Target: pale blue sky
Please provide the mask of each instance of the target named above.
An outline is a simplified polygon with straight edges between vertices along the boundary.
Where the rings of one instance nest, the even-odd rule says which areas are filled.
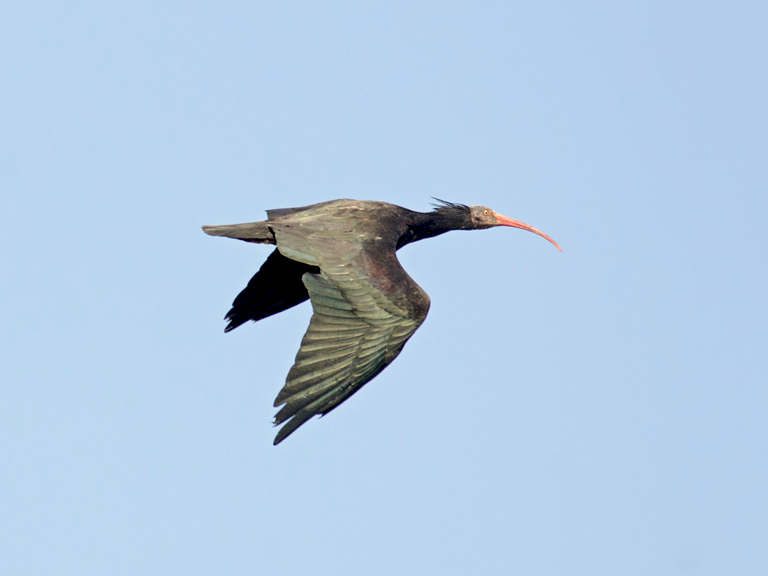
[[[761,575],[768,573],[768,308],[766,304],[768,185],[768,7],[765,2],[389,2],[9,2],[0,7],[0,255],[4,280],[0,286],[0,573],[10,575],[300,574]],[[450,234],[404,248],[400,261],[432,298],[431,314],[394,364],[334,414],[308,424],[275,449],[272,406],[309,320],[309,304],[225,335],[222,316],[271,249],[203,235],[199,225],[261,220],[265,210],[339,198],[378,199],[426,211],[431,197],[486,206],[540,228],[561,244],[562,254],[541,238],[512,229]]]

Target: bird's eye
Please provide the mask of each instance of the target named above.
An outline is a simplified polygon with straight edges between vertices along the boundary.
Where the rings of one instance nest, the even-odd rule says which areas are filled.
[[[488,215],[489,213],[489,209],[488,211],[487,209],[483,211],[484,216],[485,215]]]

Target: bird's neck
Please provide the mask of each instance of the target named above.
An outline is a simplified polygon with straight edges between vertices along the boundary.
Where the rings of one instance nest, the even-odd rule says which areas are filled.
[[[434,237],[452,230],[465,229],[469,227],[463,218],[457,218],[458,215],[453,213],[440,211],[436,211],[428,213],[412,212],[408,229],[401,239],[398,245],[399,248],[409,243],[428,238]]]

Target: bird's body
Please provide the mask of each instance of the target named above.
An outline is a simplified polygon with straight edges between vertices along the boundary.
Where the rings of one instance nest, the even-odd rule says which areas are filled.
[[[457,229],[473,229],[504,225],[526,229],[553,240],[529,226],[499,215],[487,208],[444,203],[429,213],[421,213],[383,202],[346,200],[335,200],[300,208],[269,210],[267,221],[233,225],[203,227],[206,234],[235,238],[254,243],[276,244],[276,249],[236,299],[227,317],[229,331],[249,320],[259,320],[310,299],[314,310],[311,321],[285,385],[275,400],[275,406],[284,405],[275,416],[275,424],[284,424],[275,439],[276,445],[314,415],[328,413],[348,398],[379,373],[399,354],[406,342],[425,319],[430,305],[429,297],[403,269],[396,256],[396,250],[409,243]]]

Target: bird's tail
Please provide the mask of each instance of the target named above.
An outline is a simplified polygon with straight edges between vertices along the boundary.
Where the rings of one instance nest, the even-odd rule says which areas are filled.
[[[274,234],[266,221],[257,222],[228,225],[202,226],[202,228],[205,233],[212,236],[221,236],[255,243],[276,244]]]

